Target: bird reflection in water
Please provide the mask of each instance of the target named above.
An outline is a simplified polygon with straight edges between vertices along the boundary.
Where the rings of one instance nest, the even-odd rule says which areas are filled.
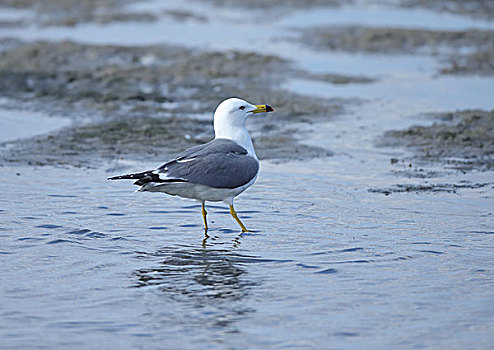
[[[258,283],[250,279],[246,270],[246,265],[250,263],[262,262],[265,260],[254,257],[242,255],[225,249],[208,249],[184,246],[165,248],[161,249],[154,253],[139,252],[137,257],[146,260],[157,260],[156,266],[137,270],[135,274],[137,281],[134,286],[138,288],[147,287],[157,287],[159,291],[172,300],[199,309],[205,309],[214,308],[215,312],[211,313],[203,313],[203,317],[207,317],[207,323],[216,327],[226,327],[246,314],[254,311],[241,302]]]
[[[243,236],[248,235],[254,234],[259,231],[251,231],[247,233],[241,232],[243,233],[240,233],[232,239],[232,247],[235,248],[239,248],[240,243],[241,245],[241,240]],[[208,232],[204,232],[204,237],[202,241],[202,246],[205,250],[206,249],[208,241],[210,242],[214,241],[220,237],[218,236],[211,236],[206,233]],[[234,233],[234,231],[232,230],[226,229],[222,229],[221,232],[229,234]]]

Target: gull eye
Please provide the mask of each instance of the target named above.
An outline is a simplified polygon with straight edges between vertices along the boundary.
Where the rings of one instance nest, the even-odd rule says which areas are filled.
[[[240,110],[244,110],[245,108],[245,106],[240,106],[239,108]]]

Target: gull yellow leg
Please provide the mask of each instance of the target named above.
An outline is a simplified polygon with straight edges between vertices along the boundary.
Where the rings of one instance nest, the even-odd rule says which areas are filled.
[[[237,222],[240,226],[242,230],[242,233],[246,232],[250,232],[249,231],[243,224],[238,217],[236,211],[234,209],[233,205],[230,205],[230,212],[232,216]]]
[[[207,219],[207,211],[205,209],[205,202],[202,202],[202,214],[204,222],[205,230],[205,234],[206,234],[208,230]]]

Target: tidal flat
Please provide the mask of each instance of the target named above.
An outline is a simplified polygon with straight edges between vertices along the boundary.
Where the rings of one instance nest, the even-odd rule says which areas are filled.
[[[494,177],[492,44],[494,9],[491,1],[395,1],[391,2],[322,0],[286,1],[231,0],[159,1],[4,1],[0,5],[0,263],[0,346],[9,349],[330,349],[426,348],[431,349],[489,349],[493,339],[493,222]],[[235,208],[250,232],[242,235],[224,203],[208,203],[209,237],[204,236],[200,203],[154,193],[135,193],[131,183],[106,181],[108,176],[155,168],[184,149],[212,139],[212,114],[219,101],[232,96],[273,106],[276,112],[247,121],[262,166],[257,183],[236,199]]]

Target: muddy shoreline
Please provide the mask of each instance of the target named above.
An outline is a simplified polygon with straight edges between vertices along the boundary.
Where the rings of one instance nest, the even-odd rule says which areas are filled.
[[[490,172],[494,167],[494,111],[468,110],[446,113],[435,113],[424,116],[436,120],[431,126],[412,126],[403,130],[388,130],[377,144],[382,147],[393,148],[405,148],[411,151],[411,156],[390,159],[391,172],[399,178],[418,179],[421,183],[400,183],[389,186],[369,188],[369,192],[387,195],[395,193],[458,193],[463,189],[481,189],[494,187],[494,182],[484,182],[466,181],[460,177],[454,182],[445,182],[437,179],[452,174],[464,174],[472,172]]]
[[[317,27],[300,31],[300,36],[296,41],[304,45],[320,50],[340,51],[354,53],[361,53],[395,55],[426,55],[435,57],[439,64],[438,74],[453,74],[494,75],[494,31],[486,30],[471,30],[449,31],[384,27],[380,28],[353,26],[346,27]]]
[[[404,130],[392,130],[385,133],[381,145],[391,147],[407,147],[413,150],[415,155],[412,161],[424,164],[442,162],[450,168],[463,171],[480,170],[491,170],[494,166],[494,111],[466,110],[457,112],[434,114],[429,117],[438,120],[430,126],[413,126]]]
[[[490,41],[489,23],[443,13],[475,14],[488,1],[474,0],[464,9],[460,0],[348,0],[155,0],[131,2],[127,0],[0,0],[0,221],[2,272],[0,338],[5,349],[93,349],[95,344],[108,344],[117,349],[345,349],[396,349],[487,349],[492,341],[492,258],[494,179],[492,76],[489,63]],[[213,110],[221,100],[233,96],[274,106],[275,112],[251,117],[247,125],[262,166],[256,184],[234,200],[239,219],[252,231],[242,232],[227,202],[200,202],[159,193],[137,192],[131,181],[106,181],[108,177],[155,168],[186,148],[213,138]],[[340,27],[345,40],[331,48],[320,48],[294,40],[298,30],[313,30],[315,25]],[[405,2],[414,9],[438,6],[442,13],[400,8]],[[3,11],[2,3],[25,9]],[[410,26],[410,30],[393,31],[399,25]]]
[[[4,7],[22,9],[33,9],[39,19],[38,24],[45,25],[55,25],[72,26],[76,24],[85,22],[108,23],[114,21],[126,21],[153,20],[157,18],[156,14],[148,12],[144,13],[133,13],[126,10],[126,5],[132,3],[136,4],[143,1],[132,2],[128,0],[109,0],[99,1],[93,0],[75,1],[53,0],[1,0],[0,6]],[[487,19],[494,19],[494,4],[488,0],[471,0],[467,2],[460,0],[402,0],[390,2],[388,5],[407,8],[418,8],[441,12],[445,12],[478,18]],[[266,10],[292,11],[296,9],[302,9],[322,7],[339,7],[345,5],[353,5],[357,1],[327,0],[234,0],[194,0],[198,3],[203,3],[226,7],[239,7]],[[368,4],[382,4],[382,2],[370,0]]]
[[[26,43],[12,40],[3,42],[10,47],[0,53],[0,94],[19,101],[21,105],[39,108],[50,114],[61,114],[74,120],[74,127],[62,130],[53,134],[9,143],[8,150],[1,155],[3,162],[44,165],[49,164],[66,164],[78,166],[89,166],[99,162],[98,158],[111,159],[127,158],[153,161],[157,157],[170,156],[183,149],[212,138],[212,113],[219,101],[232,96],[239,96],[257,103],[268,103],[276,107],[276,113],[268,118],[257,118],[249,124],[257,143],[260,157],[266,159],[300,159],[331,155],[331,150],[301,145],[293,130],[297,123],[311,123],[329,118],[343,111],[347,103],[359,103],[355,100],[326,100],[299,95],[278,88],[287,73],[312,79],[335,79],[340,84],[360,78],[311,74],[294,66],[291,62],[272,56],[265,56],[254,53],[201,51],[169,46],[130,47],[86,45],[73,42],[42,42]],[[82,125],[77,121],[90,117],[89,125]]]
[[[261,159],[288,160],[330,156],[333,151],[300,143],[307,132],[303,126],[330,120],[344,112],[347,106],[361,104],[360,99],[322,98],[302,95],[281,89],[282,83],[294,78],[324,82],[336,85],[374,83],[376,78],[367,76],[309,72],[280,57],[251,52],[229,51],[211,51],[168,45],[143,46],[91,45],[68,41],[57,42],[43,41],[27,42],[12,38],[1,38],[0,43],[0,96],[14,100],[13,108],[24,108],[42,111],[47,114],[68,117],[73,121],[73,126],[50,134],[1,144],[0,163],[17,164],[96,166],[103,160],[131,159],[156,162],[183,149],[212,138],[211,114],[220,100],[237,95],[254,103],[270,103],[277,111],[268,118],[257,118],[248,123]],[[438,74],[452,74],[489,76],[494,74],[493,57],[494,30],[438,30],[343,26],[311,28],[300,31],[299,44],[321,50],[392,55],[432,55],[440,62]],[[76,7],[60,6],[60,0],[24,2],[3,1],[2,6],[29,9],[36,13],[34,24],[41,26],[69,26],[86,22],[137,21],[152,21],[161,16],[171,16],[178,20],[207,21],[208,17],[195,13],[166,11],[155,14],[130,12],[127,1],[81,1]],[[461,121],[455,124],[456,116],[442,127],[387,132],[385,138],[386,142],[404,145],[416,151],[416,159],[425,160],[421,147],[431,149],[427,155],[429,161],[444,162],[450,155],[447,150],[452,140],[434,139],[435,133],[453,133],[463,140],[468,128],[460,129],[461,122],[472,129],[492,113],[479,111],[480,120],[459,113]],[[255,1],[203,1],[220,6],[286,10],[322,6],[342,6],[342,1],[307,0],[303,2]],[[491,169],[490,150],[467,144],[454,144],[455,153],[469,161],[452,165],[464,169]],[[492,14],[486,1],[477,1],[467,9],[459,3],[446,9],[446,1],[438,0],[425,4],[418,1],[405,1],[396,6],[428,8],[440,8],[446,11],[470,15],[483,11]],[[471,139],[493,135],[477,133]],[[63,23],[53,18],[63,18]]]

